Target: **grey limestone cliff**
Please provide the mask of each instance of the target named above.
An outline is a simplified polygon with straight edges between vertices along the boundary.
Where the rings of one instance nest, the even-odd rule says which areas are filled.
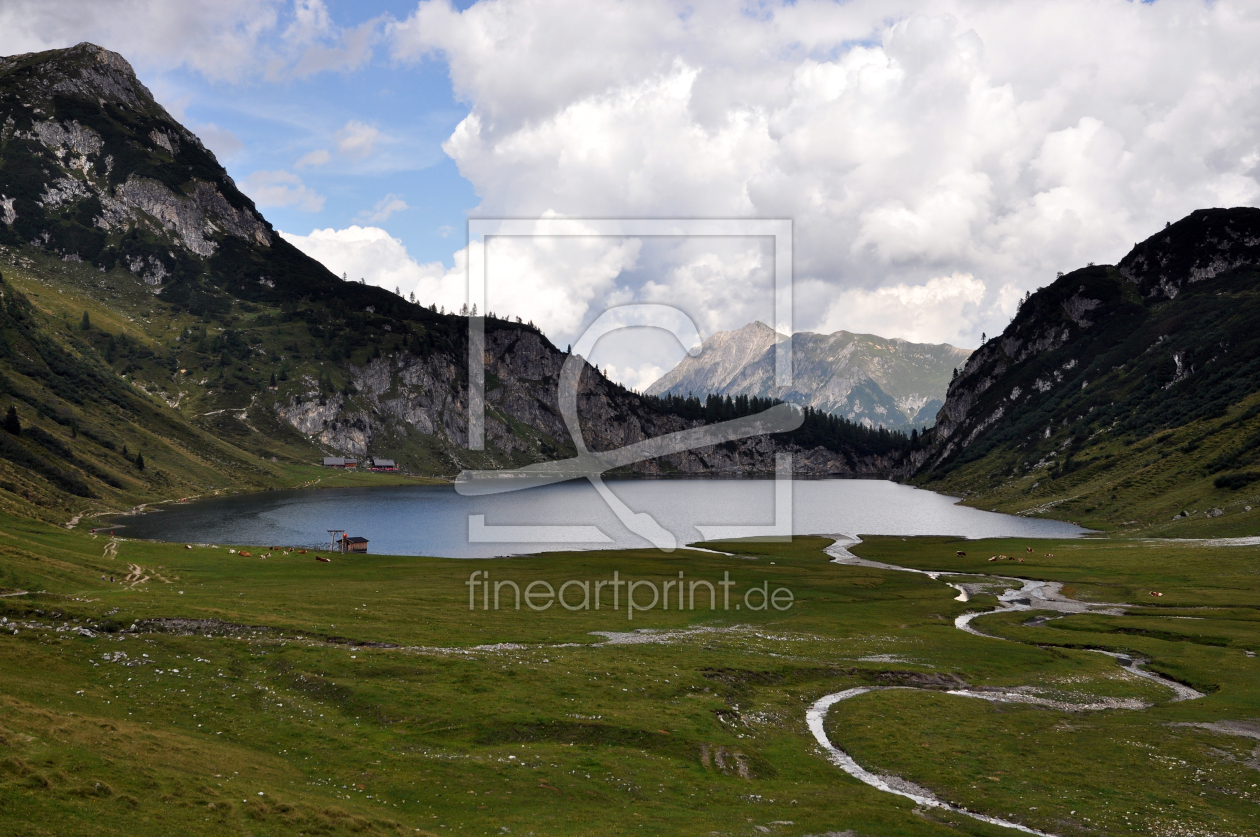
[[[408,353],[390,354],[353,369],[354,395],[322,395],[315,381],[308,380],[306,391],[272,407],[292,427],[332,451],[363,456],[370,452],[374,443],[407,435],[427,436],[447,451],[453,472],[471,462],[501,467],[574,455],[575,450],[560,413],[556,388],[565,356],[534,331],[503,329],[486,335],[486,434],[488,463],[460,450],[467,445],[468,404],[465,374],[445,356],[418,357]],[[684,452],[634,465],[632,471],[643,474],[772,474],[777,453],[792,453],[795,473],[806,475],[885,476],[892,471],[893,458],[876,456],[860,457],[819,447],[806,449],[777,437],[763,436]],[[584,441],[591,450],[609,450],[703,424],[651,409],[640,397],[613,384],[587,366],[578,392],[578,409]]]

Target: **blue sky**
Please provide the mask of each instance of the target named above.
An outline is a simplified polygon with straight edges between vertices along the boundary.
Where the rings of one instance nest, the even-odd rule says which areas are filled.
[[[364,67],[348,71],[325,70],[305,77],[275,80],[251,78],[238,82],[208,79],[200,72],[183,67],[153,71],[140,68],[139,73],[163,103],[212,146],[232,177],[244,185],[255,172],[292,172],[316,197],[305,204],[262,201],[264,214],[282,231],[305,234],[316,228],[340,228],[369,222],[401,240],[413,257],[422,262],[444,261],[447,265],[465,237],[465,219],[478,202],[474,189],[440,147],[468,112],[468,106],[455,100],[445,63],[436,57],[400,64],[378,49]],[[405,19],[415,4],[398,2],[374,4],[330,2],[327,9],[335,26],[350,27],[383,14]],[[338,150],[337,133],[353,121],[379,131],[379,138],[359,154]],[[295,166],[305,155],[322,150],[329,152],[329,161],[322,165]],[[403,201],[407,208],[373,218],[377,206]]]

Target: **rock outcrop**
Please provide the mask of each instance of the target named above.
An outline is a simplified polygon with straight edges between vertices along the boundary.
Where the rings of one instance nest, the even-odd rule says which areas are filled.
[[[1135,247],[1118,265],[1119,273],[1133,283],[1144,297],[1174,299],[1184,286],[1204,281],[1240,267],[1260,264],[1260,209],[1244,207],[1232,209],[1210,209],[1198,210]]]
[[[197,256],[207,257],[213,255],[217,246],[212,239],[220,231],[265,247],[271,244],[271,235],[262,221],[249,211],[233,208],[212,184],[199,180],[191,182],[188,196],[177,195],[159,181],[143,178],[132,177],[116,188],[116,196],[124,204],[145,213],[160,223],[163,228],[175,234],[182,245]]]
[[[466,379],[460,367],[447,356],[420,357],[398,352],[353,369],[354,396],[322,394],[317,382],[308,378],[305,391],[273,407],[295,429],[331,450],[360,457],[369,454],[375,441],[412,433],[428,436],[454,452],[467,445],[468,405]],[[485,359],[487,376],[485,425],[487,446],[498,464],[559,458],[576,452],[560,413],[557,386],[565,357],[536,332],[508,328],[487,334]],[[856,456],[819,447],[806,449],[777,437],[756,437],[688,451],[636,464],[631,470],[645,474],[712,474],[741,475],[774,473],[776,453],[791,452],[797,474],[885,477],[893,472],[895,456]],[[612,450],[704,423],[653,410],[640,397],[613,384],[587,366],[578,393],[578,411],[585,444],[593,451]]]

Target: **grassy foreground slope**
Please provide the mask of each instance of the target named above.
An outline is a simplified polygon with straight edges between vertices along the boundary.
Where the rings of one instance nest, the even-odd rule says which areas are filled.
[[[278,418],[260,393],[277,400],[283,387],[300,388],[299,377],[320,377],[321,361],[308,336],[289,360],[279,361],[281,343],[299,344],[279,304],[273,307],[237,302],[214,324],[162,301],[121,268],[104,273],[82,263],[65,263],[30,248],[20,253],[0,246],[0,413],[14,406],[23,432],[0,434],[0,510],[54,522],[143,503],[221,492],[346,482],[347,477],[314,466],[325,450]],[[374,475],[356,478],[380,485],[398,479]],[[277,374],[285,380],[270,389],[269,378]]]
[[[1246,720],[1259,714],[1260,667],[1250,654],[1259,643],[1260,549],[1141,541],[1030,542],[1037,556],[1001,571],[1066,582],[1069,596],[1135,604],[1130,616],[1065,616],[1036,629],[1022,625],[1028,614],[983,617],[975,623],[1008,641],[959,632],[954,617],[995,603],[992,595],[956,602],[954,590],[925,576],[830,564],[820,537],[779,545],[728,545],[733,553],[594,552],[479,561],[371,556],[320,563],[307,554],[199,548],[94,538],[27,521],[4,519],[3,586],[0,621],[0,833],[11,834],[720,834],[997,835],[1008,831],[910,803],[859,784],[825,760],[805,725],[804,710],[820,696],[856,685],[910,685],[928,689],[871,693],[835,706],[827,718],[830,738],[871,770],[899,774],[956,803],[1057,834],[1250,834],[1260,829],[1252,740],[1185,724]],[[793,590],[791,610],[759,612],[707,607],[628,613],[605,586],[600,610],[469,610],[469,573],[515,582],[678,578],[735,581],[732,607],[753,584]],[[990,572],[989,553],[1025,554],[1023,541],[964,542],[940,538],[874,538],[856,549],[867,558],[949,572]],[[1056,699],[1137,698],[1149,709],[1084,712],[989,703],[943,693],[962,684],[1027,688]],[[1091,648],[1122,649],[1151,657],[1152,667],[1208,693],[1200,700],[1172,703],[1165,687],[1131,676]]]
[[[952,385],[926,449],[917,454],[917,484],[965,496],[967,503],[998,510],[1071,519],[1090,526],[1192,536],[1200,533],[1257,534],[1260,526],[1260,456],[1260,274],[1260,208],[1199,210],[1136,246],[1118,265],[1092,265],[1065,275],[1028,297],[1004,332],[975,351]]]
[[[1086,527],[1107,531],[1184,538],[1252,536],[1260,532],[1260,484],[1251,479],[1252,462],[1241,463],[1243,479],[1222,471],[1223,463],[1234,463],[1241,450],[1249,457],[1260,434],[1260,393],[1227,408],[1222,414],[1197,419],[1140,438],[1092,430],[1077,437],[1065,436],[1053,458],[1018,447],[991,450],[985,458],[962,463],[940,478],[924,482],[921,487],[962,496],[967,504],[1014,514],[1068,519]]]

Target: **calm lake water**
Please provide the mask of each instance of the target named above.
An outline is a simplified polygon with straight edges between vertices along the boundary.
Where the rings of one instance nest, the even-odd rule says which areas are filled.
[[[194,543],[274,545],[328,549],[328,529],[339,528],[370,540],[369,551],[378,554],[485,557],[563,549],[650,547],[650,542],[628,530],[590,484],[583,480],[489,496],[460,496],[451,485],[281,491],[208,499],[114,520],[114,530],[125,537]],[[791,483],[792,527],[794,534],[954,535],[970,538],[993,537],[1061,538],[1078,536],[1086,531],[1072,524],[986,512],[957,505],[957,499],[891,482],[872,480],[800,480]],[[609,489],[634,512],[647,512],[681,544],[703,540],[697,525],[771,525],[775,519],[774,480],[608,480]],[[484,515],[484,526],[596,526],[601,542],[570,543],[470,542],[470,515]],[[478,537],[504,537],[503,530],[488,528]]]

